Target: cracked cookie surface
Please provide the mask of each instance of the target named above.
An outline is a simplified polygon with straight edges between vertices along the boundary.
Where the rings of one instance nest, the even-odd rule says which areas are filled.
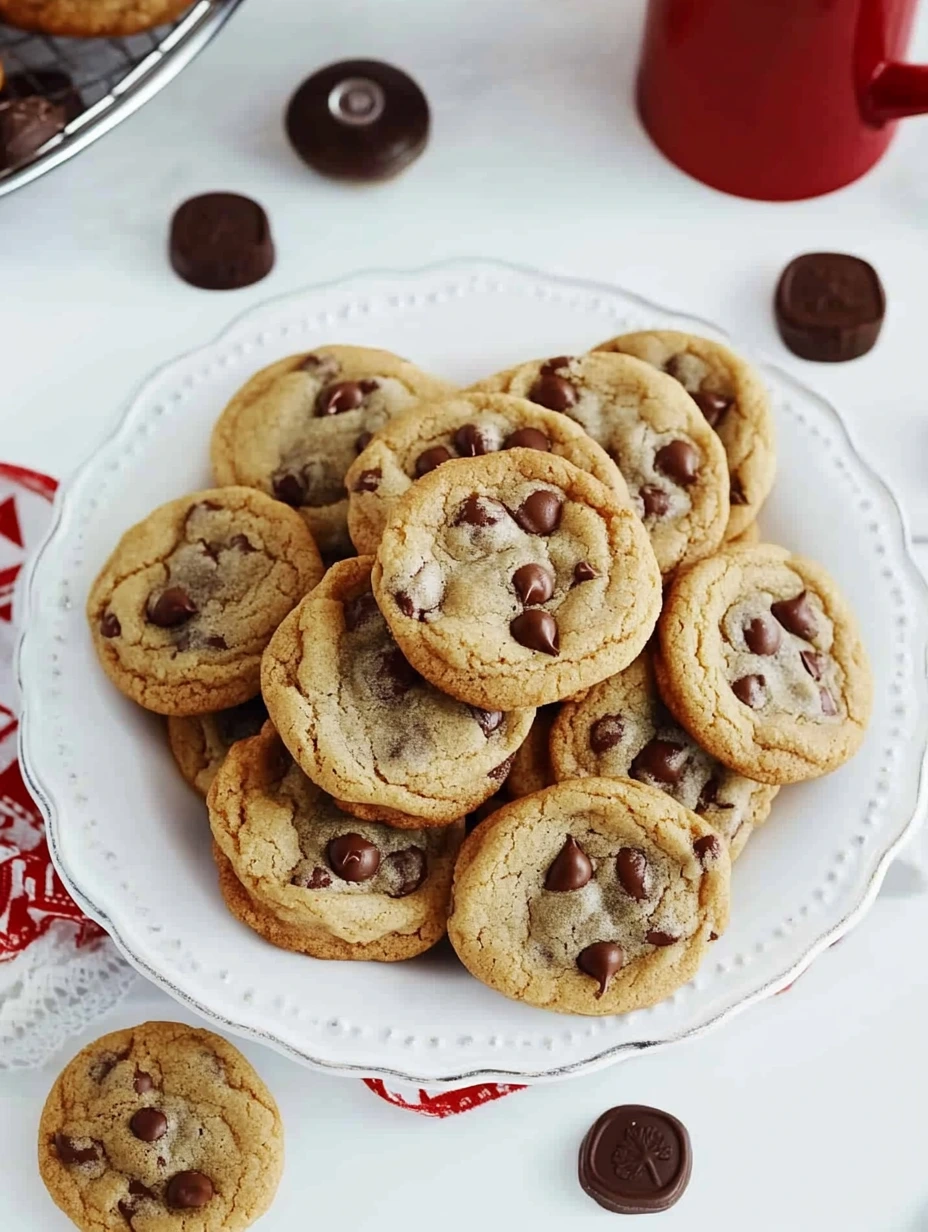
[[[402,830],[356,819],[339,809],[335,801],[306,777],[290,756],[269,722],[258,736],[234,745],[210,790],[208,805],[222,892],[232,912],[274,944],[322,958],[392,961],[422,953],[444,934],[453,865],[463,834],[463,822],[433,830]]]
[[[349,493],[348,525],[352,540],[359,554],[376,552],[384,528],[399,498],[423,475],[454,458],[480,456],[512,448],[532,448],[563,457],[613,489],[621,501],[629,501],[627,487],[615,463],[576,422],[523,399],[504,394],[461,394],[400,416],[383,428],[352,465],[345,480]]]
[[[666,599],[659,626],[659,653],[655,658],[656,679],[665,703],[702,746],[725,764],[756,781],[783,784],[813,778],[833,770],[853,755],[863,740],[872,705],[872,679],[854,616],[833,580],[822,567],[772,544],[730,548],[679,577]]]
[[[222,413],[213,430],[210,454],[217,483],[254,486],[299,510],[324,553],[344,555],[352,551],[347,528],[348,501],[344,475],[373,434],[395,416],[424,401],[447,397],[455,387],[423,372],[407,361],[384,350],[350,346],[321,346],[310,352],[288,357],[259,371],[237,392]]]
[[[197,492],[165,504],[125,533],[94,583],[86,607],[95,650],[108,676],[121,691],[145,708],[164,714],[191,715],[226,709],[258,694],[261,654],[280,621],[322,576],[323,568],[316,546],[304,522],[295,512],[257,491],[235,487]]]
[[[206,795],[232,744],[258,734],[267,718],[267,710],[260,695],[249,701],[223,711],[195,716],[170,716],[167,721],[169,747],[182,776],[188,784],[202,795]]]
[[[283,1167],[283,1130],[275,1101],[252,1067],[233,1045],[208,1031],[170,1022],[150,1022],[103,1036],[76,1055],[52,1086],[40,1120],[38,1153],[41,1176],[55,1202],[83,1232],[107,1232],[128,1227],[134,1232],[240,1232],[271,1205]]]
[[[772,487],[776,470],[775,430],[768,394],[758,371],[724,345],[713,340],[678,331],[652,330],[620,335],[596,346],[595,352],[616,352],[635,356],[675,378],[692,397],[725,448],[730,478],[730,514],[725,536],[728,541],[741,535],[754,521]]]
[[[371,593],[371,556],[340,561],[280,627],[266,651],[262,671],[262,687],[268,711],[283,740],[305,772],[351,813],[397,826],[443,825],[462,817],[498,790],[509,771],[511,759],[531,726],[534,710],[524,707],[507,711],[468,705],[437,689],[414,670],[394,639]]]
[[[711,554],[721,542],[729,517],[728,474],[724,448],[692,400],[674,379],[633,356],[595,352],[576,357],[562,356],[527,363],[473,385],[477,391],[501,391],[523,397],[575,420],[615,460],[627,485],[632,505],[644,522],[663,576]]]
[[[591,1015],[623,1013],[659,1002],[692,977],[711,939],[723,932],[728,920],[730,867],[728,854],[712,827],[660,790],[627,780],[591,778],[565,782],[505,806],[468,835],[457,861],[448,934],[457,954],[475,977],[509,997],[552,1010]]]
[[[778,787],[757,783],[727,768],[700,747],[666,710],[657,690],[648,650],[634,662],[621,673],[593,686],[583,697],[564,703],[551,730],[549,753],[555,781],[588,777],[629,777],[662,790],[706,820],[727,843],[732,860],[740,853],[755,827],[766,819]]]
[[[609,489],[562,458],[527,448],[456,461],[423,477],[400,500],[384,532],[373,573],[374,594],[401,649],[415,668],[442,690],[478,706],[502,709],[555,702],[621,669],[639,653],[654,627],[661,601],[660,574],[644,528],[635,513]]]

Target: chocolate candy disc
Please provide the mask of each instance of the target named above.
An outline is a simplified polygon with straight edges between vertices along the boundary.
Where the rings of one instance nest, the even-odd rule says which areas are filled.
[[[627,1105],[613,1108],[600,1116],[586,1135],[580,1148],[578,1174],[581,1188],[600,1205],[611,1212],[624,1214],[651,1213],[666,1210],[680,1199],[688,1184],[692,1167],[691,1145],[687,1130],[679,1120],[668,1113],[647,1106]]]
[[[219,290],[242,288],[262,280],[273,268],[275,255],[268,217],[260,205],[249,198],[231,193],[215,192],[188,199],[175,212],[170,229],[169,252],[172,267],[187,283],[204,289]]]
[[[808,253],[795,258],[783,271],[776,290],[774,305],[777,324],[784,343],[795,354],[806,359],[822,362],[842,362],[862,356],[874,346],[879,335],[885,313],[885,293],[876,270],[862,259],[843,253]]]
[[[427,100],[418,85],[404,72],[380,61],[350,60],[330,65],[313,74],[298,88],[288,104],[285,119],[286,133],[295,151],[310,167],[325,175],[356,180],[381,180],[398,174],[422,152],[428,139],[430,117]]]

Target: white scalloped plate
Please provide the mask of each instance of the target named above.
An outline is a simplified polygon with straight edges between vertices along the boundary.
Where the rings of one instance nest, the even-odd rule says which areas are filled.
[[[890,492],[855,450],[836,411],[782,372],[766,365],[779,433],[780,479],[761,519],[766,537],[818,559],[832,570],[860,617],[877,684],[873,722],[863,749],[849,765],[827,779],[781,791],[770,820],[751,840],[734,871],[732,923],[693,982],[653,1009],[610,1019],[565,1017],[508,1001],[467,976],[446,947],[404,965],[325,963],[274,949],[230,917],[218,894],[202,803],[180,781],[166,748],[161,722],[119,696],[96,665],[82,611],[88,587],[121,532],[164,500],[208,483],[208,430],[229,396],[255,369],[286,354],[331,341],[379,345],[410,356],[427,369],[464,383],[531,356],[582,350],[612,334],[653,325],[719,334],[707,323],[674,314],[613,288],[565,280],[497,264],[467,262],[407,273],[373,273],[301,293],[248,313],[215,342],[170,364],[146,382],[111,435],[59,497],[53,527],[33,566],[19,667],[24,704],[21,743],[25,776],[47,820],[52,856],[68,889],[142,973],[225,1029],[255,1037],[306,1063],[336,1071],[391,1076],[432,1085],[487,1079],[531,1081],[565,1076],[694,1034],[785,986],[869,907],[893,855],[920,813],[928,722],[926,587],[909,556],[903,518]]]

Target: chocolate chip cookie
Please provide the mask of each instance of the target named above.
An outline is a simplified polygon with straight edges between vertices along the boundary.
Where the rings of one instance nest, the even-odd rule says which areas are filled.
[[[512,757],[530,729],[535,710],[524,707],[507,711],[462,703],[430,684],[413,668],[394,639],[371,593],[371,556],[339,562],[281,626],[265,652],[261,685],[268,711],[283,740],[304,771],[351,813],[401,826],[443,825],[458,819],[496,792],[508,773]]]
[[[267,710],[260,695],[247,702],[217,713],[186,717],[170,716],[167,721],[169,745],[180,772],[187,783],[202,795],[206,795],[232,744],[257,734],[267,719]]]
[[[710,941],[723,932],[728,920],[730,863],[726,848],[709,824],[658,789],[623,779],[586,778],[562,783],[508,805],[479,825],[466,839],[456,866],[448,935],[461,960],[476,978],[508,996],[546,1009],[592,1015],[623,1013],[659,1002],[692,977]]]
[[[540,707],[527,737],[516,753],[508,776],[504,785],[505,794],[511,799],[517,799],[552,785],[556,782],[549,752],[549,742],[551,730],[559,711],[559,706],[554,704]]]
[[[389,961],[408,958],[426,950],[444,934],[453,864],[463,835],[463,822],[435,830],[402,830],[358,820],[346,814],[298,768],[269,722],[258,736],[234,745],[210,790],[208,803],[223,896],[233,913],[275,945],[326,959],[359,959]]]
[[[629,501],[627,486],[613,460],[571,419],[523,399],[501,394],[460,394],[442,402],[399,416],[381,430],[351,466],[345,479],[349,494],[348,527],[358,553],[375,553],[384,528],[398,500],[417,479],[453,458],[481,456],[510,448],[533,448],[565,458],[612,488],[621,501]]]
[[[192,0],[0,0],[0,20],[18,28],[60,36],[91,37],[125,36],[144,31],[173,20],[190,7]]]
[[[473,389],[505,392],[521,396],[577,421],[615,460],[627,484],[634,507],[645,522],[663,576],[712,554],[721,542],[729,516],[727,463],[719,440],[678,383],[641,360],[626,355],[593,353],[578,357],[562,356],[528,363],[478,383]]]
[[[630,354],[671,375],[687,390],[724,446],[730,475],[730,515],[725,537],[729,540],[741,534],[756,517],[772,487],[776,469],[775,430],[767,391],[757,370],[717,341],[677,331],[651,330],[621,335],[598,345],[595,351]]]
[[[767,818],[777,787],[752,781],[720,764],[675,722],[661,702],[654,679],[649,652],[645,651],[635,662],[619,674],[594,686],[581,698],[563,704],[550,735],[550,760],[556,781],[588,777],[629,777],[661,789],[705,819],[727,843],[732,860],[739,854],[754,828]]]
[[[374,594],[399,645],[410,663],[437,687],[476,706],[502,710],[557,701],[621,669],[637,655],[650,635],[661,603],[660,574],[642,523],[609,489],[562,458],[529,448],[456,461],[423,477],[400,500],[384,532],[373,573]]]
[[[41,1177],[55,1202],[82,1232],[108,1232],[125,1227],[141,1232],[175,1229],[192,1232],[240,1232],[261,1216],[272,1202],[282,1172],[284,1155],[283,1130],[275,1101],[250,1064],[235,1047],[213,1033],[173,1022],[149,1022],[103,1036],[77,1054],[58,1077],[45,1103],[39,1127],[38,1158]]]
[[[654,661],[658,686],[668,707],[708,752],[733,769],[760,782],[785,784],[816,777],[835,769],[854,754],[863,738],[871,711],[873,681],[853,613],[825,570],[819,565],[768,544],[728,549],[677,579],[666,600],[659,627],[660,652]]]
[[[258,488],[300,511],[324,553],[345,554],[352,550],[347,528],[348,502],[344,475],[375,432],[395,416],[423,401],[447,397],[455,387],[420,371],[414,365],[386,351],[350,346],[323,346],[311,352],[288,357],[257,372],[230,401],[215,426],[210,449],[216,482]]]
[[[169,715],[195,715],[238,705],[258,694],[261,654],[281,620],[322,576],[322,562],[310,532],[297,513],[260,492],[239,486],[198,492],[167,503],[125,533],[93,585],[86,608],[95,650],[108,676],[121,691],[145,708]]]

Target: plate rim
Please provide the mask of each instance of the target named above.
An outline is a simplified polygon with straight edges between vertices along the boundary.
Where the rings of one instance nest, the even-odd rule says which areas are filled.
[[[23,778],[44,819],[51,860],[65,887],[86,914],[102,926],[130,965],[173,998],[222,1029],[263,1044],[311,1068],[336,1075],[385,1077],[438,1089],[480,1081],[539,1084],[597,1070],[641,1053],[656,1050],[699,1036],[791,985],[823,951],[849,932],[865,916],[875,900],[890,865],[924,819],[928,797],[928,741],[921,753],[913,810],[891,842],[885,846],[855,904],[837,922],[824,929],[787,970],[700,1023],[663,1038],[620,1042],[581,1059],[540,1069],[475,1068],[428,1077],[391,1065],[361,1065],[327,1059],[211,1008],[177,985],[133,949],[111,916],[88,896],[69,871],[58,841],[61,810],[30,757],[31,716],[22,672],[36,607],[36,580],[44,556],[63,531],[71,502],[87,471],[130,429],[135,409],[151,386],[174,367],[215,348],[262,314],[307,297],[375,281],[410,281],[438,274],[489,273],[513,275],[580,291],[622,296],[644,311],[675,318],[696,330],[730,341],[730,331],[694,313],[674,309],[614,283],[547,272],[530,266],[492,259],[463,257],[404,269],[381,267],[360,270],[261,301],[239,312],[211,339],[176,355],[152,370],[132,391],[108,429],[70,476],[58,485],[48,530],[23,570],[18,590],[23,620],[14,658],[14,673],[20,699],[19,754]],[[924,609],[928,606],[928,582],[914,559],[908,517],[892,486],[858,448],[853,432],[833,403],[781,366],[749,348],[737,348],[803,397],[816,403],[837,430],[846,449],[884,497],[894,516],[899,559]],[[911,647],[918,681],[928,684],[928,640]],[[927,698],[923,692],[919,708],[924,710]]]

